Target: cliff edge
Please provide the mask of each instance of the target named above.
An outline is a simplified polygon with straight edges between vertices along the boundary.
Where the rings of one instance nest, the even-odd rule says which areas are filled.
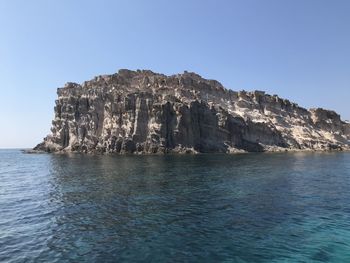
[[[227,153],[248,151],[250,152],[297,150],[335,150],[350,149],[350,124],[342,121],[337,113],[319,108],[307,110],[287,100],[266,94],[262,91],[247,92],[243,91],[237,92],[226,89],[217,81],[205,79],[194,73],[186,73],[169,76],[146,70],[131,71],[123,69],[112,75],[99,76],[82,84],[68,83],[57,91],[58,97],[54,110],[55,114],[50,134],[33,150],[51,152],[117,153],[165,153],[218,152]]]

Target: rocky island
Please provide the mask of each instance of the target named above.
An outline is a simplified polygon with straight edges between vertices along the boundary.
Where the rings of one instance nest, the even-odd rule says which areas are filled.
[[[50,133],[33,151],[58,152],[106,153],[133,153],[137,154],[158,153],[201,153],[218,152],[222,153],[303,150],[350,150],[350,123],[342,121],[336,112],[319,108],[308,110],[276,95],[271,96],[262,91],[234,91],[224,88],[218,81],[205,79],[194,73],[185,72],[181,74],[168,76],[147,70],[134,71],[122,69],[115,74],[99,76],[81,84],[69,83],[57,90],[58,98],[54,109],[55,115]]]

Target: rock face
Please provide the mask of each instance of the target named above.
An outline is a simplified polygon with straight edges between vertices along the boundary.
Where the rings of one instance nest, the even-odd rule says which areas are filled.
[[[247,92],[243,91],[237,92],[226,89],[217,81],[204,79],[197,74],[185,72],[177,75],[167,76],[149,71],[139,71],[122,70],[112,75],[99,76],[82,84],[68,83],[57,91],[58,97],[54,110],[55,114],[50,134],[34,150],[53,152],[116,153],[165,153],[218,152],[227,153],[245,151],[253,152],[291,150],[338,150],[350,148],[350,124],[342,121],[337,113],[322,109],[313,109],[307,110],[290,101],[266,94],[261,91]]]

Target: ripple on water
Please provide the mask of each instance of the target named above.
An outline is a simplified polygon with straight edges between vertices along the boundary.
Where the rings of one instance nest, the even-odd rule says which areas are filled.
[[[27,155],[15,150],[0,150],[0,262],[73,262],[158,261],[163,262],[184,261],[271,262],[350,262],[350,257],[350,153],[305,153],[226,155],[168,156],[96,156],[74,155]]]

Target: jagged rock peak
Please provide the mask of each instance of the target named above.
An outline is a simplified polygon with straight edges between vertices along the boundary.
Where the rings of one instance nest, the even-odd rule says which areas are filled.
[[[111,75],[101,75],[80,84],[69,82],[62,88],[58,88],[54,119],[52,123],[51,134],[33,149],[54,152],[122,153],[163,153],[174,152],[178,153],[217,152],[229,153],[247,151],[323,150],[338,150],[350,148],[350,124],[341,120],[337,113],[319,108],[308,110],[276,95],[271,96],[263,91],[241,91],[237,92],[227,89],[218,81],[205,79],[195,73],[189,72],[168,76],[147,70],[136,70],[122,69]]]

